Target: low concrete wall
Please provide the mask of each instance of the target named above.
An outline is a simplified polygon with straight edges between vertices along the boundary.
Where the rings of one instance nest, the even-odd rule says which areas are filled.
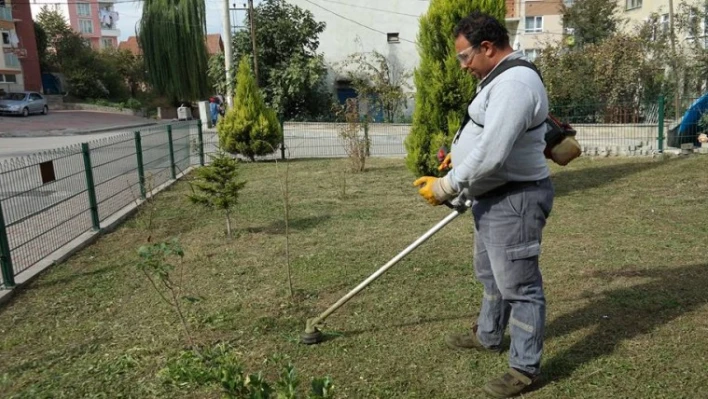
[[[92,104],[76,103],[64,103],[62,109],[67,110],[78,110],[100,112],[116,114],[120,114],[132,116],[136,116],[145,117],[145,110],[134,110],[126,108],[121,109],[113,107],[104,106]]]

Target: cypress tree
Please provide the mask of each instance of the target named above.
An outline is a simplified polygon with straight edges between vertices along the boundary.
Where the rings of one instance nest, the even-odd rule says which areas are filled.
[[[237,74],[237,83],[233,107],[228,111],[223,119],[216,125],[221,148],[226,151],[247,156],[253,161],[255,157],[273,153],[278,147],[281,141],[282,133],[280,123],[274,110],[266,106],[262,95],[258,88],[250,67],[248,57],[242,57]]]
[[[411,131],[405,142],[407,152],[406,165],[416,175],[436,175],[438,162],[436,155],[440,147],[444,145],[449,148],[454,135],[459,128],[466,109],[476,86],[476,79],[461,69],[455,53],[453,32],[456,24],[471,12],[477,10],[488,13],[503,21],[505,16],[505,5],[503,0],[431,0],[427,13],[420,19],[420,27],[417,40],[420,57],[420,63],[415,72],[416,100]]]

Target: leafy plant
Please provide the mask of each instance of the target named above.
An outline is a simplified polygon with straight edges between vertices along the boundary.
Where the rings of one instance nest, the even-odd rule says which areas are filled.
[[[265,101],[285,120],[320,120],[330,118],[331,104],[335,101],[327,83],[327,66],[321,53],[317,51],[320,45],[319,36],[324,32],[326,24],[315,19],[311,11],[304,9],[284,0],[263,0],[254,8],[253,17],[256,26],[255,37],[258,47],[258,85],[262,90]],[[244,59],[252,60],[253,52],[250,31],[242,30],[235,33],[233,39],[233,48],[234,66]],[[222,63],[221,72],[213,75],[222,77],[217,85],[222,86],[225,82],[225,74]]]
[[[172,273],[176,267],[174,261],[180,262],[184,256],[184,252],[177,238],[168,241],[147,244],[140,246],[138,250],[139,260],[137,267],[146,276],[161,299],[174,310],[180,321],[184,330],[186,336],[192,349],[196,350],[192,336],[182,309],[182,298],[181,275],[179,283],[172,278]]]
[[[160,378],[166,383],[178,386],[204,386],[217,385],[221,387],[225,398],[259,399],[298,399],[303,397],[300,393],[300,380],[292,363],[288,362],[282,367],[279,377],[275,382],[269,382],[262,372],[247,374],[243,369],[233,350],[229,345],[221,343],[212,347],[202,348],[199,355],[192,351],[184,351],[175,357],[169,359],[166,367],[159,372]],[[329,377],[312,379],[309,393],[305,397],[309,399],[329,399],[334,397],[334,387],[332,381]]]
[[[564,27],[571,30],[573,39],[571,43],[580,48],[586,45],[593,44],[598,44],[614,35],[623,24],[625,22],[620,15],[618,2],[614,0],[579,0],[574,2],[571,6],[562,5],[562,19]]]
[[[386,122],[393,122],[402,116],[403,108],[407,106],[407,101],[410,96],[409,92],[412,88],[408,82],[412,74],[401,66],[395,58],[387,57],[376,51],[364,53],[356,53],[349,56],[342,64],[342,72],[350,78],[352,87],[356,90],[359,102],[366,101],[371,103],[369,113],[372,114],[379,109],[383,111]]]
[[[198,168],[195,172],[195,179],[191,184],[197,191],[189,195],[191,202],[202,205],[208,208],[214,208],[224,212],[226,217],[227,237],[232,238],[231,220],[230,216],[232,208],[237,204],[239,191],[243,188],[246,183],[238,180],[238,160],[230,156],[226,153],[222,151],[218,151],[215,155],[210,155],[211,160],[211,164]]]
[[[281,126],[274,111],[266,106],[251,71],[248,60],[242,59],[237,77],[237,84],[234,102],[234,106],[227,112],[224,118],[217,126],[220,145],[225,151],[243,155],[254,161],[256,156],[261,156],[275,152],[275,148],[280,144],[282,136]]]
[[[365,168],[366,160],[370,143],[368,138],[362,131],[362,124],[359,111],[358,100],[354,98],[346,99],[345,107],[343,111],[344,117],[346,121],[346,125],[339,130],[339,136],[343,141],[345,151],[351,163],[351,169],[355,172],[362,172]],[[364,123],[367,123],[368,116],[364,116]]]

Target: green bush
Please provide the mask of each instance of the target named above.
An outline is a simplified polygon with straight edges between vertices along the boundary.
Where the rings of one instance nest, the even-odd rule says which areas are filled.
[[[125,107],[136,111],[141,109],[142,105],[140,101],[134,98],[129,98],[129,99],[125,101]]]
[[[247,59],[243,58],[239,65],[234,105],[217,125],[219,140],[222,149],[228,152],[244,155],[254,161],[255,157],[270,154],[277,149],[282,137],[282,130],[275,111],[267,107],[257,86]]]
[[[311,399],[326,399],[333,398],[334,387],[329,377],[312,379],[310,389],[306,397],[300,395],[300,380],[292,363],[288,362],[279,374],[279,379],[273,383],[269,383],[261,372],[254,374],[245,374],[241,365],[232,348],[224,344],[220,343],[211,348],[207,347],[198,352],[192,351],[182,351],[179,355],[168,360],[167,366],[159,372],[159,376],[165,383],[184,388],[195,388],[199,386],[219,385],[226,398],[256,398],[267,399],[271,398],[288,399],[306,398]]]
[[[415,107],[411,131],[405,142],[407,152],[406,165],[415,175],[434,175],[438,173],[436,152],[443,145],[450,145],[453,137],[460,125],[466,108],[474,92],[475,82],[471,76],[462,70],[455,56],[453,31],[457,22],[475,10],[486,12],[503,21],[505,14],[504,2],[496,0],[464,1],[455,0],[431,0],[427,13],[420,20],[420,27],[418,35],[418,45],[420,57],[420,63],[414,75],[416,90]]]

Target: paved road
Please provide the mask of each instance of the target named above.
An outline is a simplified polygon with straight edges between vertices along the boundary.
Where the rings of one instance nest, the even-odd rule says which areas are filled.
[[[50,115],[33,115],[28,117],[10,116],[0,116],[0,137],[17,136],[21,137],[66,135],[101,129],[109,129],[121,126],[135,126],[155,123],[155,120],[130,115],[85,111],[50,111]]]

